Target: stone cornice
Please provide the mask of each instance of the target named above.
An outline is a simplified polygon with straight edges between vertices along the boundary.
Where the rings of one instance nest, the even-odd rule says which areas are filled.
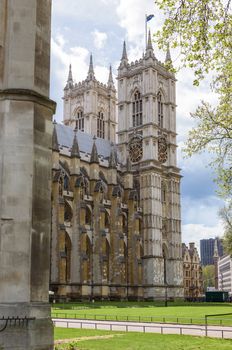
[[[43,95],[42,95],[37,92],[33,90],[27,89],[3,89],[5,90],[0,90],[0,100],[7,100],[24,101],[33,102],[44,106],[50,109],[54,115],[56,109],[56,102]]]

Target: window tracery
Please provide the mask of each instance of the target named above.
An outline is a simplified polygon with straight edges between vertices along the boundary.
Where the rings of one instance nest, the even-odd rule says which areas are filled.
[[[100,111],[98,114],[97,121],[97,137],[102,138],[104,139],[105,137],[105,125],[104,116],[103,112]]]
[[[133,108],[132,115],[132,119],[133,127],[139,126],[142,125],[143,122],[142,117],[143,108],[141,95],[139,91],[137,91],[134,93],[132,107]]]
[[[76,118],[76,129],[81,131],[84,132],[84,117],[83,112],[84,111],[81,110],[77,111],[75,118]]]
[[[161,128],[165,127],[163,126],[164,122],[163,124],[164,118],[164,106],[163,99],[161,93],[162,92],[159,92],[157,97],[158,105],[158,126]]]

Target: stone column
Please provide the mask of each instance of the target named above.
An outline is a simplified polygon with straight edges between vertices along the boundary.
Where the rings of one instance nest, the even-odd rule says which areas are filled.
[[[0,0],[0,267],[0,317],[29,318],[28,322],[12,322],[12,326],[5,329],[0,336],[0,349],[42,350],[53,349],[53,328],[50,316],[50,308],[48,303],[51,203],[51,143],[52,125],[51,121],[55,108],[55,103],[49,99],[50,49],[51,0]],[[0,328],[4,325],[5,321],[0,321]]]

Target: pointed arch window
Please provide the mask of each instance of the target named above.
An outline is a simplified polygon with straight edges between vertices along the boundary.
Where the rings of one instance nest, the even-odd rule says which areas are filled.
[[[157,97],[158,105],[158,126],[161,128],[163,128],[164,110],[164,106],[163,99],[161,93],[162,92],[159,92]]]
[[[80,110],[78,112],[77,110],[76,117],[76,129],[81,131],[84,132],[84,117],[83,112],[84,111]]]
[[[166,203],[167,197],[166,185],[162,180],[161,185],[161,201],[162,203]]]
[[[105,125],[104,116],[103,112],[99,112],[98,114],[97,123],[97,137],[102,138],[104,139],[105,137]]]
[[[137,91],[134,93],[132,107],[133,108],[132,115],[132,119],[133,127],[139,126],[142,125],[143,122],[142,117],[143,108],[141,95],[139,91]]]

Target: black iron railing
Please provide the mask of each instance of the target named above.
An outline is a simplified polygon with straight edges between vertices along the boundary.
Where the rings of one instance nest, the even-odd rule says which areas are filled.
[[[8,326],[12,327],[17,326],[22,327],[27,326],[29,321],[35,320],[35,318],[33,317],[29,318],[25,316],[26,317],[20,317],[16,316],[18,317],[4,317],[0,318],[0,332],[3,332]]]

